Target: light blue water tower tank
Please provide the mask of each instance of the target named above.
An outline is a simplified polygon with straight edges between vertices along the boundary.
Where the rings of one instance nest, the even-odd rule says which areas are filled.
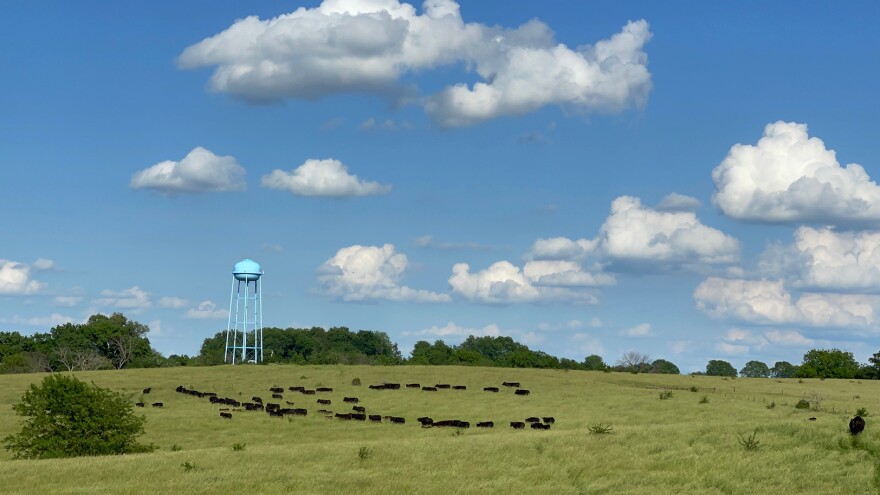
[[[261,296],[261,279],[263,272],[260,265],[251,259],[244,259],[234,265],[228,324],[226,334],[226,345],[224,360],[233,364],[237,361],[247,363],[259,363],[263,361],[262,307]]]

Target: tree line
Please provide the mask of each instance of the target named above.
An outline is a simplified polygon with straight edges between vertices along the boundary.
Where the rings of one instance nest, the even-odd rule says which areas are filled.
[[[404,357],[397,346],[385,332],[365,330],[352,331],[345,327],[280,328],[268,327],[263,329],[264,363],[315,364],[437,365],[460,365],[629,372],[634,373],[680,374],[679,367],[665,359],[651,360],[647,354],[627,352],[613,364],[607,364],[600,355],[588,355],[582,361],[557,357],[541,351],[533,350],[507,336],[468,336],[461,344],[450,345],[441,340],[416,342],[409,357]],[[226,330],[205,339],[197,356],[177,355],[164,356],[153,348],[148,339],[149,326],[129,319],[119,312],[108,316],[97,313],[81,324],[67,323],[53,327],[49,332],[24,336],[17,332],[0,332],[0,373],[15,373],[182,366],[211,366],[225,363]],[[705,372],[695,373],[714,376],[792,378],[819,378],[880,379],[880,352],[873,355],[867,364],[857,363],[852,353],[836,349],[813,349],[806,353],[800,365],[778,360],[772,367],[752,359],[739,372],[726,360],[709,360]]]

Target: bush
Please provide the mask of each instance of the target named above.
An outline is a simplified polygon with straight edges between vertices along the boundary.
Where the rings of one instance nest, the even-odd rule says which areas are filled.
[[[609,434],[613,431],[613,427],[610,424],[600,423],[596,425],[588,426],[588,430],[591,435]]]
[[[354,378],[351,383],[352,386],[361,386],[361,382],[360,378]]]
[[[810,407],[810,402],[804,399],[800,399],[795,406],[796,409],[809,409]]]
[[[144,432],[144,418],[135,415],[131,404],[124,395],[83,382],[72,376],[54,374],[44,378],[40,385],[32,384],[19,403],[13,406],[16,413],[26,419],[21,431],[17,434],[7,436],[3,441],[7,450],[11,451],[14,458],[55,458],[119,454],[151,451],[155,447],[138,444],[135,439]]]
[[[669,399],[673,397],[673,392],[668,390],[664,391],[660,391],[659,396],[660,400],[665,400]]]
[[[757,428],[751,435],[747,436],[740,433],[738,441],[741,446],[748,451],[758,450],[760,446],[760,442],[757,438]]]
[[[709,399],[707,395],[705,395],[700,399],[699,404],[704,404],[709,403]]]
[[[865,417],[869,416],[869,413],[866,407],[859,407],[856,412],[857,417],[858,416]]]

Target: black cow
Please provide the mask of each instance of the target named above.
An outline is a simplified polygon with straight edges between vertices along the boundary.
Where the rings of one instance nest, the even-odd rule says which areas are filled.
[[[521,422],[510,422],[510,426],[515,429],[524,429],[525,427],[525,423]]]
[[[466,390],[467,388],[466,386],[462,385],[456,385],[452,387],[455,390]]]
[[[275,393],[279,393],[279,394],[284,392],[284,389],[280,387],[273,387],[269,389],[270,392]]]
[[[265,407],[266,411],[276,411],[281,409],[280,404],[274,403],[267,403]]]
[[[232,414],[228,412],[221,412],[219,413],[220,417],[227,419],[232,419]]]
[[[353,406],[351,410],[356,411],[361,413],[365,413],[365,407],[363,406]]]
[[[336,417],[340,419],[347,420],[351,420],[352,418],[352,413],[336,413],[335,416]]]
[[[305,387],[301,386],[293,386],[289,387],[290,392],[291,391],[302,392],[305,390]]]
[[[520,387],[520,382],[504,382],[503,381],[502,386],[509,387]]]
[[[485,421],[487,422],[478,422],[476,426],[479,428],[493,428],[494,426],[494,422],[490,421]]]
[[[317,399],[317,403],[323,405],[329,405],[331,404],[331,400],[329,399]]]
[[[410,384],[406,384],[406,388],[420,388],[420,384],[418,383],[408,383]]]
[[[547,424],[551,424],[555,423],[555,418],[553,417],[543,417],[543,422]]]
[[[529,417],[525,419],[525,422],[530,423],[536,423],[541,421],[541,419],[537,417]]]
[[[485,391],[492,392],[496,393],[499,392],[499,388],[497,387],[485,387],[483,390]]]
[[[152,403],[152,407],[163,407],[163,403],[161,402],[154,402],[156,403]]]
[[[344,397],[343,402],[350,403],[358,403],[359,401],[359,399],[354,397]]]
[[[864,429],[866,424],[864,419],[860,416],[857,416],[850,420],[849,427],[851,435],[857,435],[861,433]]]
[[[307,389],[302,391],[302,393],[305,395],[315,395],[316,391],[314,390],[309,390]]]
[[[333,413],[334,412],[329,410],[323,409],[319,409],[317,412],[321,414],[327,414],[332,415]]]
[[[369,415],[369,417],[368,417],[371,422],[381,422],[381,415]]]
[[[518,389],[515,391],[515,395],[519,395],[526,396],[530,394],[530,391],[526,389]]]
[[[437,387],[430,387],[426,386],[421,388],[424,391],[428,391],[435,392],[438,390]]]
[[[451,385],[449,384],[437,384],[434,386],[438,389],[447,389],[451,388]]]
[[[283,395],[278,393],[273,393],[272,396],[273,399],[283,399]]]
[[[303,408],[297,408],[292,410],[292,414],[295,415],[302,416],[306,416],[307,414],[307,410]]]
[[[405,418],[401,417],[395,417],[394,416],[390,417],[390,423],[401,424],[405,424]]]
[[[332,388],[328,387],[320,387],[316,388],[317,393],[318,392],[332,392],[333,390]]]
[[[143,389],[143,394],[149,394],[151,391],[151,387],[150,387]]]
[[[550,424],[546,425],[541,423],[532,423],[531,426],[532,429],[536,429],[549,430],[550,428]]]
[[[429,417],[421,417],[417,419],[418,423],[419,421],[423,427],[430,427],[433,423],[433,419]]]
[[[254,396],[253,398],[252,396],[252,401],[256,403],[261,403],[263,402],[261,398],[256,396]]]
[[[351,415],[351,419],[361,421],[365,421],[366,419],[366,414],[360,413],[352,413]]]
[[[135,406],[140,407],[145,407],[145,404],[143,402],[139,402],[135,404],[137,405]]]

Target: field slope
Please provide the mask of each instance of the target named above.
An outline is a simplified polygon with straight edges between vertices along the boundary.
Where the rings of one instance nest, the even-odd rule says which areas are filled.
[[[571,371],[458,367],[264,366],[225,366],[76,373],[79,378],[128,394],[133,402],[163,402],[165,407],[136,409],[147,418],[143,441],[160,447],[152,454],[39,461],[11,460],[8,452],[0,451],[0,475],[4,493],[173,493],[422,494],[494,493],[559,495],[589,493],[640,494],[877,493],[880,482],[880,424],[868,415],[865,433],[851,438],[846,425],[859,406],[880,414],[880,381],[733,379]],[[245,401],[256,395],[272,403],[269,387],[284,387],[284,400],[309,410],[307,417],[273,418],[262,412],[234,412],[232,421],[218,417],[220,407],[202,399],[174,392],[181,385]],[[0,375],[0,437],[18,431],[19,420],[10,407],[40,375]],[[318,414],[317,398],[332,399],[332,411],[350,412],[342,397],[358,397],[369,414],[402,416],[407,424],[343,421]],[[468,390],[370,390],[367,385],[385,382],[466,385]],[[553,416],[556,422],[550,430],[512,430],[507,424],[531,416]],[[470,420],[470,429],[421,428],[416,417]],[[532,394],[518,397],[504,386],[498,394],[481,391],[486,386],[500,386],[503,381],[517,381]],[[286,389],[296,385],[332,387],[335,391],[310,397]],[[819,410],[798,410],[793,406],[800,398],[819,398]],[[752,433],[760,444],[756,450],[745,450],[739,439]],[[602,424],[612,425],[610,434],[590,434],[590,427]],[[474,429],[477,420],[496,422],[493,429]],[[659,399],[664,389],[673,393],[668,399]],[[351,385],[359,377],[362,386]]]

